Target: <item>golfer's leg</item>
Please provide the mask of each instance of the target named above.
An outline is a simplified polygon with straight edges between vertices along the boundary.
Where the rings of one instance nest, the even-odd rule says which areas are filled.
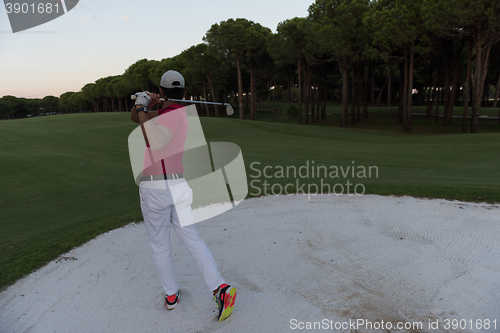
[[[178,286],[175,274],[174,261],[170,243],[170,222],[172,210],[172,203],[171,199],[159,190],[153,190],[141,189],[141,207],[144,219],[152,250],[152,257],[165,292],[168,296],[174,294],[178,291]]]
[[[194,224],[182,227],[180,224],[175,208],[172,208],[172,225],[179,237],[181,241],[194,258],[200,269],[207,285],[210,289],[212,291],[216,290],[221,284],[225,283],[219,272],[215,261],[205,242],[200,237],[197,232]]]

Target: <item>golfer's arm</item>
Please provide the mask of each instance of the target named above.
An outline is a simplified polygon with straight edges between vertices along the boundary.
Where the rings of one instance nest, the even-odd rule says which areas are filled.
[[[136,106],[134,106],[131,111],[131,120],[136,123],[139,123],[139,120],[138,115],[136,111]]]
[[[134,106],[131,111],[131,120],[136,123],[140,123],[140,122],[136,109],[137,106]],[[154,118],[159,115],[159,111],[149,111],[148,114],[150,119]],[[142,113],[144,112],[139,112]]]

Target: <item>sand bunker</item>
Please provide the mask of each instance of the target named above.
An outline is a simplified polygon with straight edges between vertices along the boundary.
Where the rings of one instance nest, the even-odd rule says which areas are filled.
[[[216,306],[196,264],[173,232],[172,242],[176,260],[176,270],[182,295],[179,306],[174,311],[167,311],[163,303],[162,289],[150,256],[150,250],[144,224],[135,224],[107,233],[72,251],[18,282],[0,294],[0,332],[276,332],[309,331],[316,321],[332,332],[357,332],[345,324],[358,320],[371,321],[374,326],[390,322],[393,326],[389,332],[413,332],[409,329],[397,329],[397,323],[422,323],[422,328],[414,332],[500,332],[500,207],[492,205],[420,199],[373,196],[352,197],[322,196],[308,201],[306,196],[279,196],[247,200],[229,212],[197,225],[198,230],[212,251],[224,279],[239,289],[234,314],[224,324],[216,321]],[[443,325],[450,324],[466,320],[466,329],[446,329]],[[490,330],[478,329],[477,322],[492,321]],[[359,332],[388,332],[387,330],[356,327]],[[440,326],[437,330],[427,326],[437,320]]]

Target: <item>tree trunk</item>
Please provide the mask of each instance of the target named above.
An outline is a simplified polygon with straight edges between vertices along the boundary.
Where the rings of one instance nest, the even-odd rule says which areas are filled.
[[[253,64],[251,64],[250,67],[250,95],[251,93],[250,100],[250,120],[255,120],[255,114],[257,106],[256,107],[255,96],[255,90],[256,92],[255,85],[255,69]]]
[[[313,72],[312,68],[309,65],[308,84],[308,90],[309,98],[308,96],[311,113],[310,123],[314,123],[315,121],[315,106],[314,91],[312,82]]]
[[[424,93],[424,87],[419,85],[417,86],[416,86],[418,91],[417,96],[417,102],[416,106],[422,106],[423,102],[425,98]]]
[[[251,80],[250,84],[251,94],[250,99],[251,97],[251,120],[255,120],[256,115],[257,111],[257,86],[255,74],[255,68],[253,64],[251,66]]]
[[[254,114],[254,119],[255,117],[256,119],[259,108],[262,108],[261,101],[262,103],[262,100],[258,98],[257,89],[257,84],[256,82],[254,89],[255,87],[255,94],[251,96],[254,100],[255,109]]]
[[[301,62],[301,51],[299,46],[298,53],[298,95],[299,103],[298,122],[300,124],[302,124],[302,80],[301,73],[302,75]]]
[[[462,52],[465,45],[465,38],[457,51],[455,62],[454,75],[451,94],[448,104],[448,109],[446,113],[447,117],[446,124],[450,124],[452,119],[453,112],[453,108],[456,100],[459,88],[459,80],[461,75],[463,71],[460,70],[460,56]],[[444,120],[442,124],[445,124]]]
[[[438,71],[436,78],[436,83],[434,88],[433,103],[433,107],[435,107],[435,122],[438,122],[438,117],[440,93],[440,86],[442,79],[442,70],[441,66],[439,66]]]
[[[361,103],[363,98],[363,94],[361,84],[361,82],[358,82],[358,89],[356,89],[356,97],[357,95],[356,102],[356,110],[357,108],[356,122],[359,123],[361,122]],[[358,74],[358,80],[362,79],[361,78]]]
[[[428,119],[431,115],[431,106],[432,108],[431,99],[431,94],[432,88],[430,87],[434,86],[432,84],[432,80],[428,83],[430,84],[429,87],[426,88],[426,98],[425,96],[427,106],[426,111],[426,117],[428,117]]]
[[[442,124],[443,126],[447,124],[448,115],[450,98],[450,88],[451,82],[450,84],[451,78],[451,46],[453,45],[448,45],[448,49],[446,53],[446,63],[447,63],[446,67],[445,82],[445,86],[444,107],[443,120]]]
[[[384,84],[381,88],[377,97],[377,100],[375,106],[378,107],[380,106],[382,94],[388,82],[388,78],[386,77]]]
[[[325,87],[324,91],[322,105],[322,120],[326,120],[327,118],[326,112],[327,94],[327,90]]]
[[[356,87],[356,97],[357,95],[356,102],[356,111],[357,109],[356,118],[356,122],[359,123],[361,122],[361,102],[365,103],[364,102],[363,97],[364,99],[364,76],[363,69],[364,65],[361,63],[360,65],[359,63],[358,74],[358,83]]]
[[[499,77],[496,87],[496,90],[494,99],[493,108],[496,108],[497,106],[500,95],[500,74]]]
[[[250,100],[249,102],[250,97],[250,93],[251,92],[247,91],[245,96],[246,108],[248,110],[250,110]]]
[[[212,102],[216,102],[216,96],[214,88],[213,80],[213,76],[207,73],[206,76],[207,76],[207,80],[209,84],[210,89],[212,98]],[[219,109],[217,105],[214,105],[215,117],[219,117]]]
[[[473,95],[473,104],[471,124],[471,133],[478,133],[478,125],[479,109],[481,105],[481,98],[483,94],[483,90],[486,76],[488,69],[489,56],[491,48],[491,44],[486,40],[486,51],[482,45],[483,41],[481,37],[481,33],[479,31],[478,37],[476,41],[476,63],[474,76]]]
[[[310,82],[311,90],[311,123],[317,122],[317,114],[316,110],[317,100],[317,81],[315,85],[313,83],[317,76],[318,75],[313,75],[314,73],[312,70]]]
[[[356,96],[357,72],[356,64],[353,65],[352,77],[351,98],[351,109],[350,124],[351,126],[355,124],[356,122],[356,100],[357,96]]]
[[[410,66],[409,70],[408,89],[408,106],[407,111],[408,113],[407,118],[408,130],[411,134],[412,132],[412,105],[413,87],[414,67],[415,45],[416,44],[413,40],[411,44],[410,55]]]
[[[349,99],[348,101],[349,94],[348,90],[349,86],[349,73],[346,59],[344,56],[343,62],[344,63],[340,66],[343,80],[342,91],[342,100],[341,123],[341,127],[345,128],[348,127],[348,107]]]
[[[326,81],[324,77],[323,79],[323,98],[322,103],[321,118],[322,120],[326,120],[326,110],[327,92]]]
[[[391,91],[392,75],[392,71],[389,71],[388,78],[388,106],[390,109],[391,105],[391,98],[392,100]]]
[[[468,63],[467,70],[467,76],[465,84],[465,89],[463,94],[464,102],[464,106],[462,124],[462,133],[467,133],[468,110],[469,102],[470,88],[471,74],[471,70],[472,54],[473,46],[472,41],[469,41]]]
[[[315,122],[316,116],[316,106],[315,89],[313,83],[313,77],[312,72],[310,75],[312,76],[310,80],[309,93],[311,116],[310,122],[313,123]]]
[[[484,107],[488,107],[489,101],[489,96],[490,84],[488,83],[487,85],[486,83],[483,89],[483,105]]]
[[[363,91],[363,118],[366,119],[368,118],[368,76],[365,81],[365,79],[364,72],[362,77]],[[371,72],[371,63],[369,66],[369,75]]]
[[[439,110],[441,99],[442,92],[441,91],[441,86],[437,87],[436,97],[435,110],[435,122],[437,123],[439,120]],[[442,81],[441,79],[440,81]]]
[[[321,99],[321,88],[322,90],[321,81],[321,77],[319,69],[318,68],[317,75],[317,80],[316,99],[316,105],[317,103],[316,111],[316,122],[318,122],[320,121],[320,117]]]
[[[373,106],[375,103],[375,75],[372,75],[371,86],[371,103],[369,103]]]
[[[436,83],[435,82],[434,73],[434,69],[432,66],[430,72],[429,86],[427,90],[427,98],[426,96],[427,102],[427,106],[426,115],[429,119],[431,117],[432,105],[432,97],[433,87],[434,87]]]
[[[404,74],[402,78],[404,79],[402,98],[402,111],[403,125],[404,131],[408,131],[407,113],[408,92],[408,61],[408,49],[405,50],[404,63]]]
[[[305,109],[304,124],[309,124],[309,98],[308,79],[308,65],[304,66],[304,84],[302,88],[303,99],[305,104]]]
[[[305,117],[304,122],[305,124],[309,124],[311,123],[310,118],[311,109],[310,111],[311,103],[311,95],[310,78],[309,73],[310,75],[310,67],[311,66],[307,65],[304,70],[304,80],[305,84],[303,88],[304,93],[305,107]]]
[[[204,81],[203,85],[203,89],[204,99],[206,101],[208,101],[207,99],[206,88],[206,84]],[[207,117],[210,117],[209,105],[207,104],[205,104],[206,111],[207,113]]]
[[[403,125],[403,103],[404,97],[406,94],[404,92],[405,87],[404,86],[404,61],[400,63],[400,79],[398,97],[398,115],[399,123]]]
[[[236,60],[237,67],[238,83],[238,87],[239,107],[239,117],[240,119],[244,119],[244,111],[243,94],[242,75],[241,70],[240,57],[239,56]]]
[[[453,108],[455,104],[456,99],[459,88],[459,80],[461,73],[459,73],[454,75],[453,83],[452,88],[450,99],[448,106],[449,110],[448,109],[447,116],[448,118],[446,123],[449,124],[451,123],[453,112]],[[457,72],[461,70],[458,68],[456,68]],[[459,67],[459,63],[457,63],[457,67]]]
[[[432,87],[429,88],[430,96],[429,107],[427,111],[427,117],[429,117],[429,119],[432,115],[432,110],[436,102],[437,94],[438,90],[437,89],[437,85],[439,73],[439,69],[438,72],[434,78],[433,82]]]
[[[318,95],[319,91],[319,68],[317,68],[315,72],[317,74],[313,76],[312,80],[315,81],[315,89],[312,91],[314,104],[313,109],[313,114],[314,112],[313,118],[313,122],[318,122],[319,120],[319,107],[318,109],[319,101]]]

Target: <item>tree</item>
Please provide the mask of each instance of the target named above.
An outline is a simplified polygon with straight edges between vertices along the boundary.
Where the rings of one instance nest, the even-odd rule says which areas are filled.
[[[0,115],[4,121],[5,120],[9,117],[10,113],[11,115],[14,111],[14,110],[11,104],[6,100],[2,98],[1,100],[0,98]]]
[[[457,0],[455,9],[458,21],[463,23],[464,33],[472,38],[474,44],[475,58],[475,62],[474,71],[472,75],[473,99],[471,126],[471,133],[478,133],[478,128],[479,110],[484,87],[485,79],[488,72],[491,47],[500,40],[500,22],[498,18],[500,15],[500,3],[495,0]]]
[[[29,114],[34,115],[40,115],[40,106],[42,102],[42,100],[38,98],[34,98],[36,99],[28,99],[27,102],[30,110]]]
[[[81,92],[77,92],[72,95],[71,96],[70,100],[72,107],[78,109],[78,113],[79,111],[80,113],[85,111],[92,110],[92,103],[88,100],[84,98],[84,94],[80,91]]]
[[[48,112],[54,112],[54,113],[58,111],[59,103],[59,98],[54,96],[50,96],[50,95],[44,97],[41,102],[41,107],[46,108],[44,109]]]
[[[202,43],[197,45],[193,46],[181,53],[181,56],[184,63],[184,75],[186,79],[190,81],[189,89],[192,93],[196,87],[199,89],[200,93],[203,93],[203,98],[208,101],[207,94],[207,82],[210,92],[211,100],[215,102],[219,92],[227,75],[227,66],[224,62],[220,61],[213,55],[215,52],[210,50],[210,46],[204,43]],[[219,109],[214,104],[215,116],[219,117]],[[208,105],[206,105],[207,112],[207,116],[210,116]]]
[[[159,61],[149,61],[146,59],[141,59],[127,68],[127,69],[123,75],[123,79],[127,90],[136,91],[151,91],[159,85],[159,80],[155,82],[151,79],[150,74],[157,68],[160,63]]]
[[[257,23],[255,23],[247,29],[247,43],[245,49],[245,61],[248,65],[250,73],[250,83],[251,105],[251,114],[250,119],[254,121],[257,110],[257,91],[258,85],[264,81],[266,74],[268,74],[273,64],[271,58],[267,52],[267,44],[271,34],[271,29],[264,27]]]
[[[2,101],[3,100],[8,103],[11,107],[12,108],[10,112],[4,113],[4,119],[17,118],[27,117],[26,116],[26,115],[31,113],[30,107],[28,103],[28,100],[24,98],[18,98],[14,96],[10,95],[7,95],[2,97]]]
[[[74,104],[73,106],[72,100],[72,96],[76,93],[74,92],[66,92],[62,94],[61,95],[59,99],[59,107],[60,111],[67,112],[73,112]]]
[[[126,88],[124,81],[122,76],[117,76],[113,79],[112,84],[112,88],[114,97],[118,99],[118,110],[122,112],[122,100],[124,100],[124,105],[127,110],[127,100],[131,94],[131,92],[127,91]]]
[[[307,36],[306,29],[307,19],[296,17],[295,18],[283,21],[278,24],[277,33],[270,37],[268,49],[276,64],[282,66],[292,62],[297,66],[298,82],[298,97],[299,101],[298,118],[299,124],[302,124],[302,67],[305,49],[306,49],[306,40]]]
[[[256,23],[242,18],[235,19],[237,20],[231,19],[215,24],[209,29],[203,39],[207,43],[213,48],[220,59],[230,59],[236,62],[238,78],[239,115],[240,119],[244,119],[243,83],[242,82],[242,67],[245,60],[248,34],[248,29]]]
[[[440,0],[436,1],[424,0],[429,11],[427,14],[427,20],[432,23],[434,27],[452,34],[459,34],[470,43],[470,48],[474,55],[469,57],[467,78],[471,77],[472,87],[472,115],[470,131],[473,133],[478,133],[478,125],[479,109],[481,104],[486,76],[487,76],[492,46],[500,40],[500,20],[497,19],[500,15],[500,3],[496,0]],[[464,118],[468,112],[464,108]],[[468,79],[465,85],[469,85]],[[429,14],[429,12],[438,14]]]
[[[98,112],[99,108],[99,104],[98,95],[95,91],[96,89],[96,84],[94,83],[88,83],[81,89],[82,97],[93,104],[93,112]]]
[[[401,51],[399,57],[404,61],[403,78],[403,86],[402,107],[403,125],[405,131],[412,132],[412,112],[414,81],[414,75],[415,57],[416,53],[425,54],[428,50],[429,39],[426,35],[427,29],[421,12],[429,10],[424,4],[424,0],[404,1],[406,0],[381,0],[376,3],[366,21],[373,31],[375,31],[373,43],[378,46],[381,51],[387,54],[388,57],[394,57],[394,51]]]
[[[337,61],[342,75],[342,104],[341,127],[348,127],[349,75],[349,71],[357,59],[363,52],[365,43],[363,43],[365,37],[364,20],[365,16],[369,9],[369,0],[316,0],[316,2],[309,7],[309,17],[314,21],[318,23],[320,27],[318,38],[323,52],[330,55],[331,60]]]
[[[101,111],[103,112],[107,111],[108,107],[107,104],[107,100],[105,96],[107,81],[108,81],[108,77],[104,77],[106,78],[101,78],[97,80],[96,81],[94,87],[93,85],[94,91],[94,95],[97,100],[102,101],[101,106],[101,108],[97,111]]]
[[[111,112],[115,112],[116,110],[114,102],[115,98],[114,86],[119,78],[119,76],[112,76],[105,78],[106,80],[104,83],[104,95],[107,101],[108,97],[111,101]]]

